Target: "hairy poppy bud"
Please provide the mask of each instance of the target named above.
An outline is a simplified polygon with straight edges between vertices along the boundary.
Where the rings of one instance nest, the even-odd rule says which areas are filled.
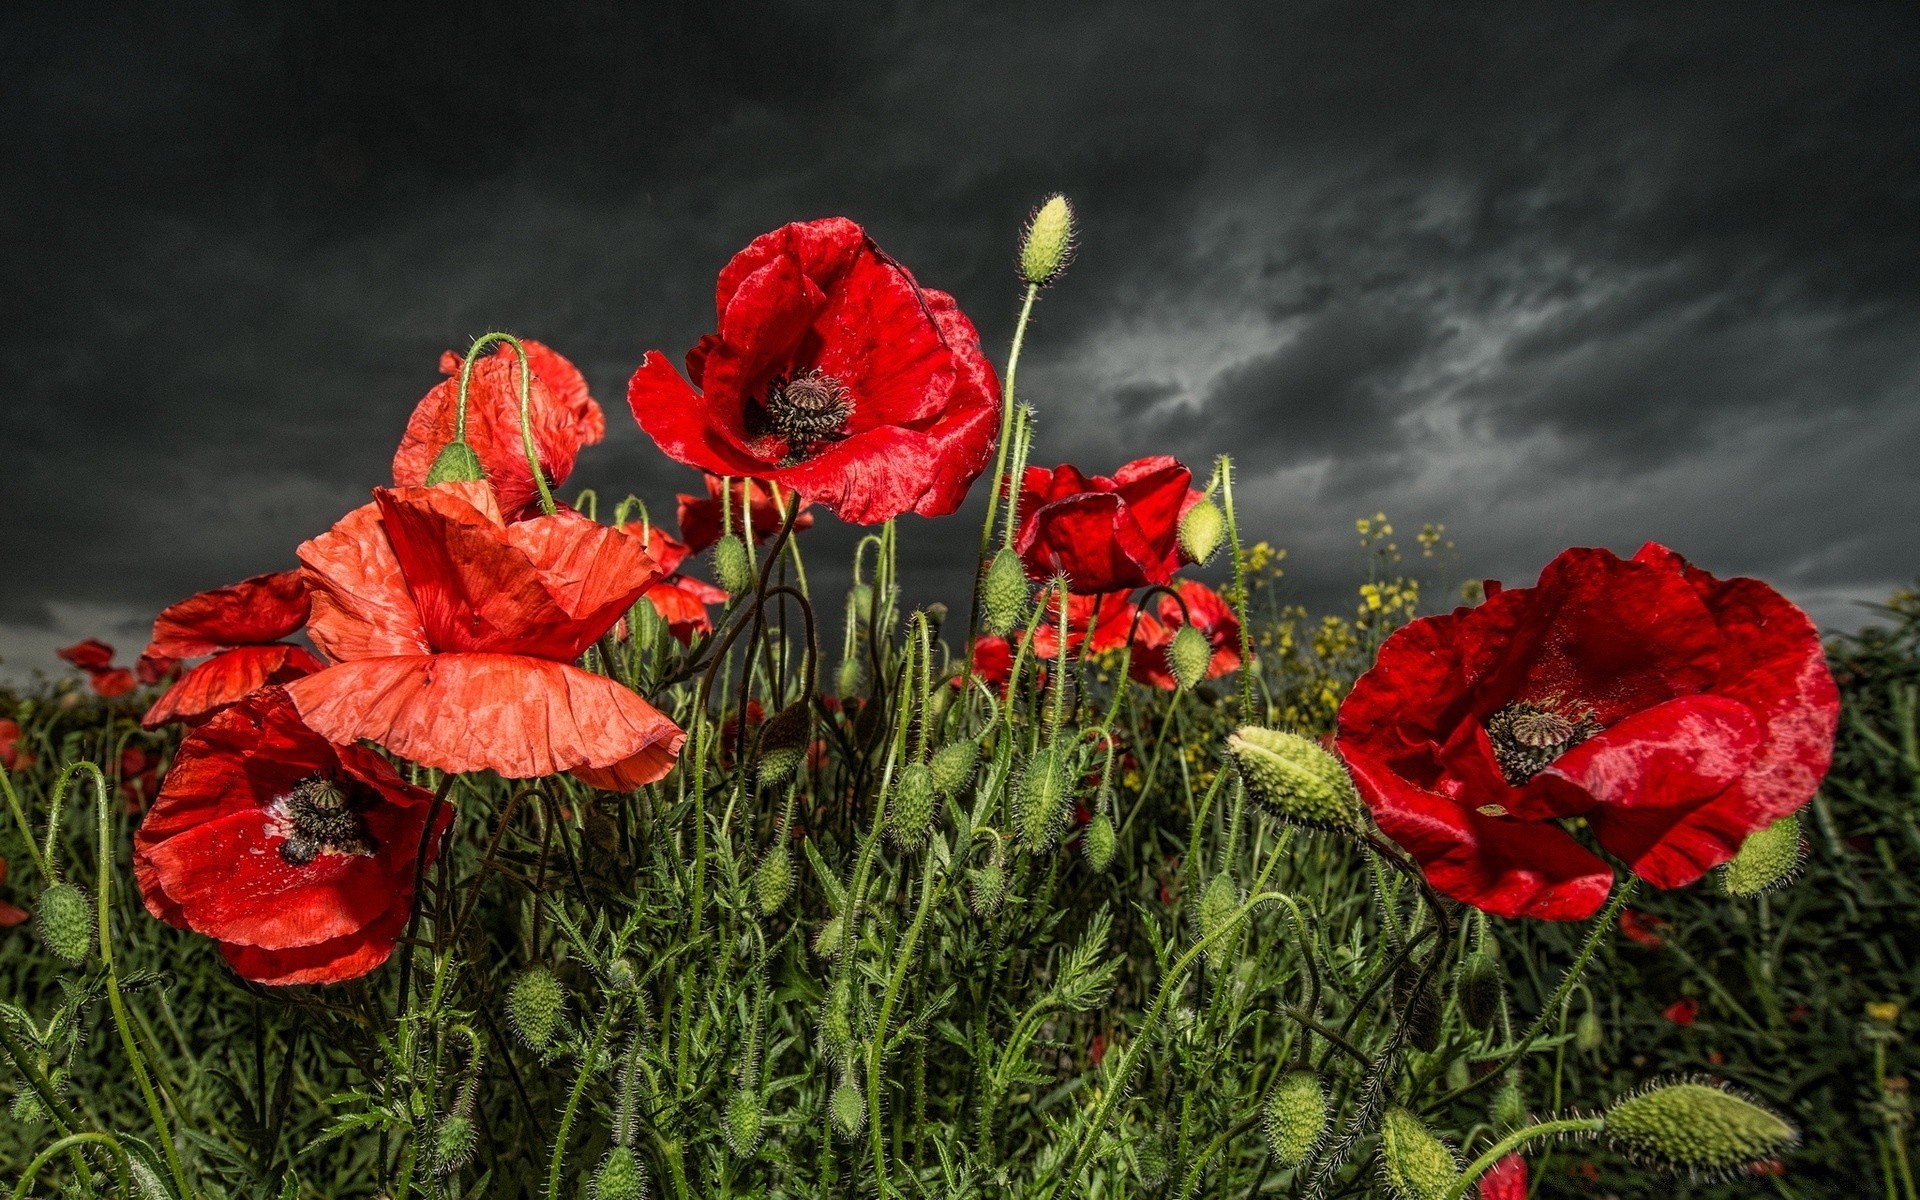
[[[425,478],[426,485],[431,486],[451,482],[479,482],[485,479],[484,470],[476,451],[470,444],[462,440],[454,440],[443,447],[436,457]]]
[[[1029,850],[1042,851],[1052,846],[1069,809],[1070,787],[1064,753],[1055,745],[1050,744],[1041,748],[1028,762],[1015,797],[1015,816],[1022,844]]]
[[[736,534],[728,533],[715,543],[712,552],[712,564],[715,580],[721,588],[733,596],[737,597],[751,590],[755,583],[745,542]]]
[[[42,892],[36,905],[35,924],[42,940],[60,958],[71,964],[78,964],[87,957],[93,933],[93,916],[85,891],[76,885],[59,881]]]
[[[1070,262],[1076,246],[1074,213],[1065,195],[1055,194],[1046,199],[1031,215],[1022,240],[1020,255],[1020,276],[1027,284],[1043,287],[1051,285],[1062,275]]]
[[[1788,885],[1798,875],[1805,858],[1804,844],[1798,817],[1790,814],[1748,836],[1733,859],[1723,868],[1721,878],[1725,892],[1731,896],[1754,896]]]
[[[770,916],[782,907],[791,893],[794,879],[791,854],[783,841],[773,846],[763,858],[752,879],[752,889],[756,904],[763,916]]]
[[[1003,637],[1025,619],[1030,598],[1028,581],[1018,555],[1010,548],[1003,548],[994,556],[982,585],[982,630],[990,636]]]
[[[629,1147],[622,1145],[611,1149],[593,1179],[593,1200],[643,1200],[647,1190],[647,1177],[644,1168]]]
[[[1117,836],[1113,821],[1104,811],[1093,816],[1085,832],[1083,842],[1088,865],[1097,873],[1104,872],[1111,863],[1116,850]]]
[[[1443,1006],[1438,988],[1431,979],[1414,991],[1405,999],[1401,1017],[1407,1028],[1408,1041],[1417,1049],[1425,1053],[1431,1053],[1438,1047],[1443,1031]],[[1418,983],[1417,973],[1412,973],[1410,983]]]
[[[836,677],[836,693],[844,699],[857,695],[861,679],[861,666],[857,658],[849,657],[841,661]]]
[[[888,831],[896,845],[906,852],[916,850],[924,843],[935,822],[937,802],[932,771],[926,764],[912,763],[903,770],[886,815]]]
[[[1212,658],[1212,649],[1205,635],[1193,625],[1182,625],[1177,629],[1167,650],[1168,662],[1175,681],[1181,691],[1191,690],[1206,674]]]
[[[1615,1103],[1604,1115],[1604,1131],[1613,1148],[1639,1163],[1673,1171],[1725,1175],[1751,1163],[1778,1155],[1797,1143],[1798,1135],[1794,1127],[1780,1116],[1722,1087],[1698,1082],[1658,1084]]]
[[[792,777],[803,761],[809,730],[809,713],[805,699],[795,701],[779,710],[762,728],[759,736],[756,774],[762,787],[776,787]]]
[[[863,1090],[851,1072],[847,1072],[842,1078],[830,1097],[830,1117],[834,1126],[844,1137],[851,1139],[857,1136],[864,1127],[866,1116],[865,1099]]]
[[[1155,1131],[1148,1131],[1134,1144],[1134,1162],[1140,1181],[1145,1188],[1152,1189],[1159,1187],[1166,1179],[1170,1166],[1169,1156],[1164,1139]]]
[[[986,866],[969,871],[970,902],[976,914],[983,918],[990,918],[997,912],[1005,893],[1005,871],[999,862],[990,862]]]
[[[1181,518],[1178,529],[1179,542],[1182,549],[1192,561],[1203,564],[1209,561],[1224,539],[1226,528],[1225,518],[1220,508],[1208,499],[1202,499],[1193,505]]]
[[[1400,1200],[1441,1200],[1460,1173],[1460,1166],[1452,1149],[1407,1109],[1395,1106],[1386,1111],[1381,1125],[1380,1152],[1385,1175],[1391,1191]]]
[[[844,948],[846,925],[844,915],[836,914],[825,922],[816,934],[812,947],[816,954],[828,958],[836,958]]]
[[[471,1160],[476,1144],[476,1131],[473,1121],[464,1115],[453,1114],[442,1119],[434,1130],[430,1164],[433,1175],[444,1176],[455,1174]]]
[[[1307,1071],[1292,1071],[1281,1077],[1270,1090],[1263,1113],[1266,1142],[1275,1160],[1285,1166],[1298,1166],[1305,1162],[1319,1142],[1328,1125],[1329,1113],[1324,1085],[1317,1075]]]
[[[1467,956],[1460,969],[1458,992],[1461,1010],[1468,1024],[1474,1029],[1484,1031],[1490,1028],[1497,1014],[1501,993],[1501,978],[1498,964],[1493,955],[1484,945]]]
[[[1364,820],[1364,807],[1344,765],[1331,753],[1307,737],[1245,724],[1228,738],[1228,750],[1251,796],[1279,818],[1297,824],[1338,831],[1357,831]]]
[[[931,761],[932,778],[936,792],[942,799],[951,799],[960,793],[972,779],[978,761],[979,747],[977,742],[963,739],[942,745],[934,754]]]
[[[1517,1072],[1509,1072],[1492,1098],[1490,1109],[1490,1116],[1495,1128],[1514,1129],[1526,1124],[1528,1115],[1524,1096],[1520,1087]]]
[[[508,990],[507,1002],[509,1022],[515,1032],[530,1049],[543,1052],[550,1044],[559,1026],[565,1007],[565,994],[557,978],[546,966],[536,965],[526,969],[515,978]]]
[[[1228,926],[1240,906],[1241,892],[1231,873],[1223,870],[1214,876],[1200,896],[1195,912],[1197,934],[1203,940]],[[1228,937],[1214,943],[1206,953],[1209,962],[1217,966],[1227,958],[1231,951],[1234,939]]]
[[[764,1127],[764,1116],[760,1098],[756,1090],[749,1087],[741,1087],[734,1092],[727,1105],[725,1116],[725,1136],[729,1146],[736,1155],[743,1158],[750,1157],[758,1146]]]
[[[1594,1008],[1588,1007],[1576,1021],[1574,1032],[1574,1046],[1582,1052],[1593,1053],[1600,1049],[1603,1039],[1603,1030],[1599,1016]]]
[[[845,1063],[851,1061],[855,1043],[852,1016],[852,1000],[850,989],[838,985],[831,994],[821,1016],[820,1035],[822,1048],[829,1061]]]

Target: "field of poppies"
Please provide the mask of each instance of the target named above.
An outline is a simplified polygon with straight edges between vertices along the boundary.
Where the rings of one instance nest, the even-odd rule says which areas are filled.
[[[169,605],[130,665],[97,640],[64,649],[75,675],[4,701],[0,1067],[12,1104],[0,1151],[17,1196],[260,1197],[1183,1197],[1870,1196],[1914,1200],[1906,1039],[1920,925],[1920,598],[1897,596],[1873,630],[1824,642],[1805,614],[1760,580],[1715,577],[1667,547],[1565,550],[1528,582],[1448,585],[1454,550],[1437,526],[1402,543],[1384,515],[1357,523],[1367,575],[1350,612],[1313,614],[1289,602],[1277,549],[1240,525],[1233,464],[1145,456],[1103,475],[1034,465],[1035,417],[1015,396],[1028,318],[1071,263],[1073,212],[1060,196],[1037,208],[1018,244],[1023,306],[1002,371],[961,309],[842,218],[791,224],[756,239],[720,270],[714,329],[676,364],[649,350],[628,385],[631,416],[690,484],[675,500],[562,492],[579,453],[605,436],[607,416],[569,360],[542,342],[495,332],[444,356],[369,501],[289,551],[289,566]],[[985,489],[975,595],[906,612],[898,547]],[[828,520],[866,528],[851,564],[808,558],[806,530]]]

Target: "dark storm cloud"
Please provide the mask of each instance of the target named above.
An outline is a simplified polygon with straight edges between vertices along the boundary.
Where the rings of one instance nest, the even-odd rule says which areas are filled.
[[[1081,201],[1081,259],[1039,308],[1021,393],[1041,411],[1035,458],[1106,470],[1141,453],[1236,454],[1250,527],[1286,545],[1302,592],[1323,599],[1351,578],[1350,519],[1377,509],[1451,525],[1466,573],[1526,578],[1561,544],[1667,538],[1715,570],[1767,573],[1828,617],[1912,574],[1920,389],[1920,15],[1904,4],[1509,5],[1301,3],[1187,10],[1147,4],[908,6],[518,5],[12,6],[0,21],[0,107],[9,128],[0,210],[11,235],[0,305],[14,350],[0,495],[16,529],[0,587],[0,648],[14,668],[45,663],[47,647],[96,629],[130,640],[151,610],[186,592],[291,562],[291,549],[381,483],[394,439],[444,347],[502,325],[551,341],[579,362],[613,419],[575,479],[667,508],[690,474],[658,459],[624,415],[623,378],[648,347],[677,354],[710,324],[712,274],[746,239],[787,219],[841,212],[860,218],[928,283],[956,293],[996,347],[1012,326],[1011,232],[1030,204],[1056,186]],[[957,519],[902,540],[921,596],[962,596],[969,520]],[[822,526],[819,571],[854,540]]]

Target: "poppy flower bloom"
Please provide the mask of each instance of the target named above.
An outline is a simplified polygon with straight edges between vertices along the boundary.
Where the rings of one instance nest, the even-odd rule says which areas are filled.
[[[155,796],[158,790],[160,755],[139,746],[127,745],[122,750],[119,762],[119,788],[122,796],[124,812],[137,815]]]
[[[1577,920],[1593,914],[1612,888],[1612,870],[1558,822],[1582,817],[1599,844],[1656,887],[1680,887],[1732,858],[1746,836],[1805,804],[1830,764],[1839,700],[1815,627],[1806,615],[1765,584],[1749,579],[1719,580],[1651,542],[1628,561],[1601,549],[1569,549],[1547,566],[1535,587],[1507,590],[1489,583],[1485,604],[1413,622],[1390,637],[1340,708],[1338,747],[1382,830],[1414,855],[1438,891],[1495,915]]]
[[[77,644],[56,650],[57,656],[86,673],[91,687],[101,697],[111,699],[126,695],[138,685],[135,677],[130,669],[112,666],[114,655],[113,647],[95,638],[90,638]]]
[[[1005,698],[1010,681],[1014,657],[1014,648],[1007,638],[982,636],[975,639],[972,660],[972,674],[988,685],[1000,697]],[[952,684],[957,688],[968,686],[964,677],[956,674]]]
[[[684,493],[677,494],[677,516],[681,537],[689,552],[697,554],[707,550],[729,531],[744,537],[746,524],[750,521],[755,543],[763,542],[777,533],[785,518],[782,503],[776,503],[770,486],[758,480],[742,479],[726,480],[710,473],[705,475],[707,496],[703,498]],[[811,503],[801,498],[801,512],[796,516],[793,528],[796,532],[812,527],[814,516],[805,510]],[[795,496],[788,491],[780,497],[787,506],[794,502]],[[732,522],[726,521],[729,508]],[[730,504],[726,495],[731,490]]]
[[[140,684],[150,686],[159,684],[168,680],[177,672],[180,664],[178,659],[144,652],[136,662],[134,670],[136,678]]]
[[[658,351],[648,353],[629,383],[629,404],[637,421],[670,458],[711,473],[772,481],[858,524],[878,524],[908,511],[933,517],[953,512],[989,461],[999,424],[999,386],[971,323],[948,294],[924,288],[850,220],[835,218],[787,225],[756,239],[721,271],[716,290],[718,332],[705,337],[686,356],[688,384]]]
[[[1129,601],[1130,590],[1125,589],[1100,595],[1070,593],[1067,598],[1067,644],[1074,652],[1100,653],[1117,649],[1126,644],[1133,623],[1134,607]],[[1044,661],[1059,658],[1059,592],[1047,591],[1044,612],[1034,630],[1031,653]]]
[[[1072,466],[1026,468],[1019,496],[1021,523],[1013,546],[1033,579],[1065,573],[1075,593],[1090,594],[1167,583],[1182,563],[1177,531],[1181,515],[1199,495],[1190,491],[1191,472],[1170,456],[1156,456],[1127,463],[1111,477],[1085,475]]]
[[[502,344],[476,361],[470,383],[466,434],[498,499],[500,509],[510,520],[537,512],[538,492],[525,454],[520,417],[518,357],[508,345]],[[584,379],[569,361],[540,343],[522,339],[532,376],[529,385],[529,420],[543,473],[550,486],[556,487],[570,475],[580,449],[605,437],[605,415],[588,393]],[[447,352],[440,367],[449,377],[429,391],[413,411],[392,463],[395,487],[423,486],[439,453],[453,439],[457,424],[459,376],[464,357]]]
[[[1668,1021],[1682,1028],[1692,1027],[1697,1021],[1700,1009],[1700,1002],[1692,997],[1685,997],[1675,1002],[1662,1011],[1662,1016]]]
[[[153,704],[141,721],[147,729],[175,721],[196,722],[270,683],[283,683],[320,669],[324,665],[304,648],[281,641],[305,626],[311,601],[298,569],[257,576],[194,596],[161,610],[141,662],[212,657],[189,670]]]
[[[0,719],[0,766],[11,772],[24,770],[32,766],[36,760],[35,756],[21,749],[20,743],[24,736],[23,730],[16,720],[9,718]]]
[[[1500,1159],[1479,1178],[1478,1185],[1479,1200],[1527,1200],[1529,1185],[1528,1169],[1524,1158],[1518,1153],[1510,1153]]]
[[[333,744],[304,725],[283,689],[273,684],[222,711],[187,735],[154,805],[134,835],[134,869],[146,906],[161,921],[217,939],[228,963],[244,978],[267,984],[331,983],[362,976],[385,962],[410,915],[417,858],[425,835],[430,859],[451,821],[451,811],[443,807],[429,836],[426,827],[432,796],[402,779],[378,753],[363,747]]]
[[[1240,669],[1240,624],[1231,607],[1215,590],[1194,580],[1180,580],[1173,586],[1186,604],[1186,616],[1204,634],[1213,652],[1206,676],[1211,679]],[[1176,685],[1167,654],[1176,630],[1185,623],[1180,605],[1162,593],[1156,606],[1157,616],[1143,616],[1135,631],[1128,675],[1137,682],[1164,690],[1174,690]]]
[[[4,900],[0,900],[0,928],[12,928],[24,923],[31,917],[28,912]],[[4,883],[7,872],[7,861],[0,857],[0,883]]]
[[[1665,936],[1658,931],[1671,923],[1660,917],[1623,908],[1620,913],[1618,923],[1621,933],[1630,940],[1641,945],[1654,948],[1664,946],[1666,942]]]
[[[695,635],[710,632],[713,626],[707,609],[712,605],[725,603],[729,597],[724,591],[699,579],[676,573],[691,552],[688,546],[664,533],[659,527],[636,521],[623,526],[627,532],[643,540],[646,552],[658,570],[668,576],[645,591],[644,596],[669,627],[672,636],[683,644],[689,644]]]
[[[313,602],[308,635],[336,665],[286,685],[305,722],[323,736],[344,745],[365,738],[416,762],[455,773],[490,769],[507,778],[535,778],[568,771],[596,786],[625,791],[668,773],[684,736],[670,720],[625,686],[573,664],[660,576],[641,539],[569,511],[508,524],[484,482],[376,490],[375,499],[298,549]]]

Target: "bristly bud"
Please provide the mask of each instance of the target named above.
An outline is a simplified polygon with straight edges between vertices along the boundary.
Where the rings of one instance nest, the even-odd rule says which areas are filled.
[[[770,916],[782,907],[792,892],[794,876],[791,854],[785,843],[781,842],[772,847],[763,858],[752,879],[752,889],[756,904],[763,916]]]
[[[829,1104],[831,1121],[836,1130],[844,1137],[850,1139],[857,1137],[864,1127],[867,1115],[863,1090],[851,1072],[847,1072],[831,1094]]]
[[[830,995],[821,1017],[820,1034],[822,1048],[828,1061],[842,1063],[850,1063],[856,1046],[852,1020],[852,1000],[850,988],[837,985]]]
[[[725,1116],[725,1135],[729,1146],[736,1156],[743,1158],[751,1157],[760,1142],[764,1127],[764,1116],[760,1098],[756,1090],[748,1087],[741,1087],[734,1092],[727,1105]]]
[[[938,805],[932,770],[926,764],[910,763],[902,772],[885,816],[887,829],[897,847],[908,852],[916,850],[923,844],[934,826]]]
[[[1245,724],[1227,739],[1229,752],[1252,797],[1279,818],[1299,825],[1350,833],[1362,828],[1366,812],[1346,768],[1335,756],[1308,737]]]
[[[1588,1054],[1599,1051],[1603,1041],[1603,1029],[1598,1013],[1593,1007],[1589,1006],[1576,1021],[1574,1032],[1574,1044],[1577,1049]]]
[[[1170,1161],[1165,1141],[1157,1131],[1148,1131],[1134,1143],[1134,1160],[1140,1181],[1147,1189],[1157,1188],[1165,1181],[1170,1167]]]
[[[982,630],[990,636],[1003,637],[1025,620],[1030,599],[1029,585],[1021,561],[1011,548],[1002,548],[992,560],[982,585]]]
[[[1045,200],[1031,215],[1022,240],[1019,265],[1021,278],[1030,285],[1045,287],[1057,281],[1069,264],[1076,248],[1076,233],[1074,211],[1065,196],[1056,193]]]
[[[807,701],[802,699],[785,706],[766,722],[759,734],[756,773],[760,786],[767,788],[776,787],[785,782],[798,770],[804,758],[809,730],[809,710]]]
[[[1639,1163],[1678,1172],[1725,1176],[1750,1164],[1779,1155],[1798,1143],[1797,1130],[1779,1115],[1721,1087],[1701,1082],[1679,1082],[1653,1086],[1614,1104],[1604,1116],[1604,1132],[1614,1149]]]
[[[647,1194],[648,1179],[644,1168],[629,1147],[621,1145],[611,1149],[597,1171],[592,1184],[593,1200],[643,1200]]]
[[[530,1049],[541,1053],[551,1044],[565,1009],[566,995],[554,973],[542,964],[528,968],[515,978],[508,990],[507,1001],[509,1022],[515,1032]]]
[[[1036,853],[1050,848],[1056,839],[1070,807],[1071,788],[1064,751],[1053,743],[1041,748],[1028,762],[1015,797],[1015,816],[1022,846]]]
[[[1186,556],[1196,563],[1204,564],[1210,560],[1224,540],[1226,529],[1226,521],[1221,509],[1209,499],[1201,499],[1182,516],[1178,529],[1179,543]]]
[[[844,699],[858,695],[861,679],[861,665],[857,658],[849,657],[842,660],[836,675],[836,694]]]
[[[1805,848],[1798,816],[1790,814],[1748,836],[1735,856],[1722,870],[1721,881],[1727,895],[1741,897],[1760,895],[1785,886],[1797,878],[1805,858]]]
[[[425,479],[426,486],[431,486],[451,482],[479,482],[485,479],[484,470],[476,451],[468,442],[456,440],[448,443],[437,455]]]
[[[998,910],[1004,898],[1006,885],[1004,867],[996,860],[982,867],[970,871],[968,877],[970,903],[976,914],[982,918],[991,918]]]
[[[1424,1053],[1431,1053],[1438,1047],[1444,1028],[1444,1008],[1439,989],[1433,980],[1429,980],[1408,998],[1402,1012],[1402,1020],[1406,1023],[1408,1040],[1415,1048]]]
[[[830,959],[835,958],[845,949],[846,921],[843,914],[836,914],[827,920],[818,931],[812,944],[812,948],[815,954]]]
[[[476,1130],[472,1120],[464,1115],[454,1114],[445,1117],[439,1122],[434,1132],[430,1166],[434,1175],[443,1177],[458,1173],[471,1159],[476,1146]]]
[[[1266,1142],[1275,1160],[1284,1166],[1299,1166],[1307,1160],[1323,1136],[1329,1124],[1329,1110],[1324,1085],[1318,1076],[1308,1071],[1292,1071],[1281,1077],[1270,1090],[1263,1113]]]
[[[973,778],[979,755],[979,744],[975,741],[963,739],[945,744],[936,750],[931,760],[932,777],[936,793],[943,799],[951,799],[960,794]]]
[[[1388,1109],[1383,1117],[1380,1135],[1380,1152],[1385,1175],[1391,1191],[1400,1200],[1441,1200],[1460,1173],[1461,1168],[1452,1149],[1407,1109],[1396,1106]]]
[[[755,584],[749,556],[745,543],[738,534],[728,533],[715,543],[712,552],[712,565],[716,583],[731,596],[737,597],[751,590]]]
[[[87,957],[93,934],[93,915],[86,892],[75,884],[57,882],[45,889],[39,897],[35,911],[35,922],[39,935],[48,948],[69,964],[79,964]]]
[[[1183,691],[1190,691],[1206,674],[1212,660],[1212,648],[1206,636],[1193,625],[1182,625],[1176,630],[1167,650],[1168,663],[1176,684]]]
[[[1214,876],[1200,896],[1195,909],[1196,934],[1204,940],[1227,926],[1233,919],[1241,903],[1241,890],[1230,872],[1223,870]],[[1205,955],[1210,964],[1217,966],[1229,958],[1234,948],[1235,938],[1227,937],[1212,945]]]
[[[1085,854],[1089,866],[1095,873],[1103,873],[1113,861],[1117,844],[1117,833],[1111,819],[1104,811],[1096,814],[1088,824],[1083,840]]]
[[[1493,1097],[1490,1106],[1490,1117],[1496,1129],[1516,1129],[1527,1123],[1528,1115],[1524,1095],[1519,1085],[1518,1073],[1509,1071]]]
[[[1458,996],[1463,1016],[1472,1028],[1482,1031],[1490,1029],[1497,1014],[1502,990],[1502,983],[1498,963],[1489,949],[1482,945],[1468,955],[1461,966],[1458,983]]]

